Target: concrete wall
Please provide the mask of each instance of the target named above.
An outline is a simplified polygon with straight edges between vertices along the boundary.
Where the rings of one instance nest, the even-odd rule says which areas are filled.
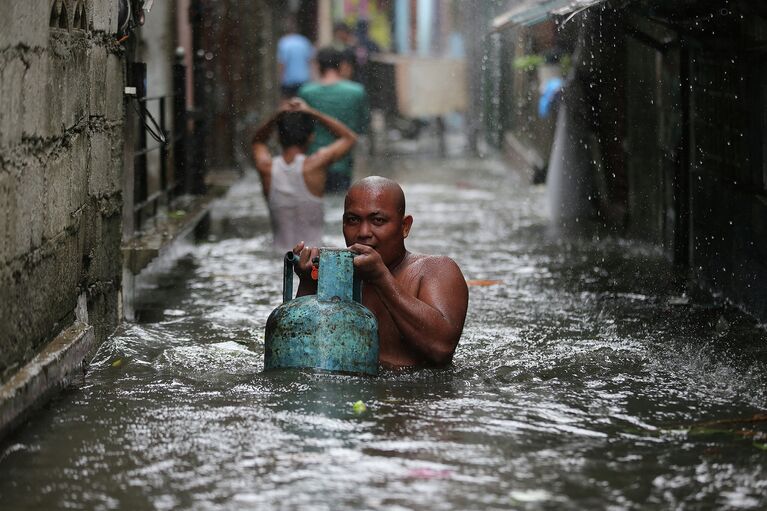
[[[30,359],[47,342],[72,323],[79,295],[87,298],[88,316],[98,339],[103,339],[116,327],[121,268],[120,242],[123,97],[123,65],[120,46],[116,42],[117,2],[106,0],[6,0],[0,23],[0,213],[0,381],[6,381],[11,373]]]

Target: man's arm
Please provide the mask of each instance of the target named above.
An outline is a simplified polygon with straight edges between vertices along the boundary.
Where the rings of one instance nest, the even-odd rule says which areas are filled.
[[[303,100],[293,99],[290,103],[299,102],[298,110],[309,114],[321,124],[332,134],[337,138],[334,142],[324,147],[315,153],[309,156],[305,161],[304,168],[310,172],[319,169],[324,169],[336,161],[340,159],[350,151],[357,141],[357,135],[342,122],[319,111],[307,105]]]
[[[252,147],[253,157],[257,170],[261,171],[266,166],[271,167],[271,154],[267,145],[272,133],[283,110],[281,109],[275,113],[257,129],[252,139]]]
[[[271,154],[267,145],[270,137],[276,125],[278,119],[284,110],[282,108],[276,112],[264,123],[258,128],[252,140],[252,154],[256,168],[260,176],[264,195],[267,196],[270,188],[271,173],[272,161]]]
[[[366,285],[366,290],[373,289],[390,314],[396,326],[406,343],[422,354],[435,365],[442,366],[450,363],[462,332],[468,305],[468,290],[465,279],[456,263],[452,259],[445,257],[431,257],[423,263],[421,280],[417,296],[409,295],[398,283],[375,250],[364,245],[356,244],[348,248],[361,254],[354,259],[355,266]]]

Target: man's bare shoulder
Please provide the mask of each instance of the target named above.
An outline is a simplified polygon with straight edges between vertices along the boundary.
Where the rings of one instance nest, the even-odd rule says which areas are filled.
[[[402,272],[411,275],[421,275],[426,277],[435,276],[442,278],[453,275],[463,277],[460,268],[454,260],[447,256],[420,254],[410,253],[406,262],[406,266],[403,267]]]
[[[462,320],[465,316],[468,302],[468,286],[461,270],[457,263],[449,257],[417,254],[413,256],[407,267],[403,272],[403,276],[400,282],[407,282],[418,283],[411,289],[415,296],[441,311],[444,316]]]

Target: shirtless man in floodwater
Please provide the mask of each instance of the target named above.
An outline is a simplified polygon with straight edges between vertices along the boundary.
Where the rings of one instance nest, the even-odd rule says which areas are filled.
[[[385,366],[392,367],[427,366],[441,367],[450,364],[462,332],[468,305],[468,290],[466,282],[458,265],[449,257],[415,254],[406,250],[404,243],[414,219],[405,213],[405,197],[401,188],[394,180],[373,176],[358,181],[352,185],[346,194],[343,219],[343,232],[348,248],[360,255],[354,258],[355,270],[364,283],[363,304],[377,317],[379,333],[379,362]],[[302,241],[293,250],[300,256],[296,271],[300,278],[298,296],[316,293],[317,283],[310,278],[311,260],[320,254],[317,247],[306,247]]]

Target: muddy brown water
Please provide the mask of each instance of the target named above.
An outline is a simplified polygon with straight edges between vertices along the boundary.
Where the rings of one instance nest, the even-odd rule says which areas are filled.
[[[281,299],[281,259],[269,250],[268,221],[256,178],[247,177],[214,207],[207,237],[175,247],[173,255],[155,264],[141,282],[138,323],[123,325],[101,348],[88,375],[44,409],[0,447],[0,509],[388,509],[637,509],[766,508],[767,500],[767,442],[761,422],[724,422],[754,417],[766,410],[765,330],[739,311],[689,287],[654,248],[596,234],[571,238],[552,231],[544,217],[544,191],[498,161],[455,158],[448,161],[402,157],[377,164],[403,183],[415,222],[409,242],[411,250],[452,256],[469,279],[483,281],[470,288],[469,316],[453,365],[449,369],[385,372],[375,379],[298,371],[262,373],[264,320]],[[340,198],[327,198],[328,244],[340,244]],[[356,414],[352,404],[361,399],[368,408]]]

